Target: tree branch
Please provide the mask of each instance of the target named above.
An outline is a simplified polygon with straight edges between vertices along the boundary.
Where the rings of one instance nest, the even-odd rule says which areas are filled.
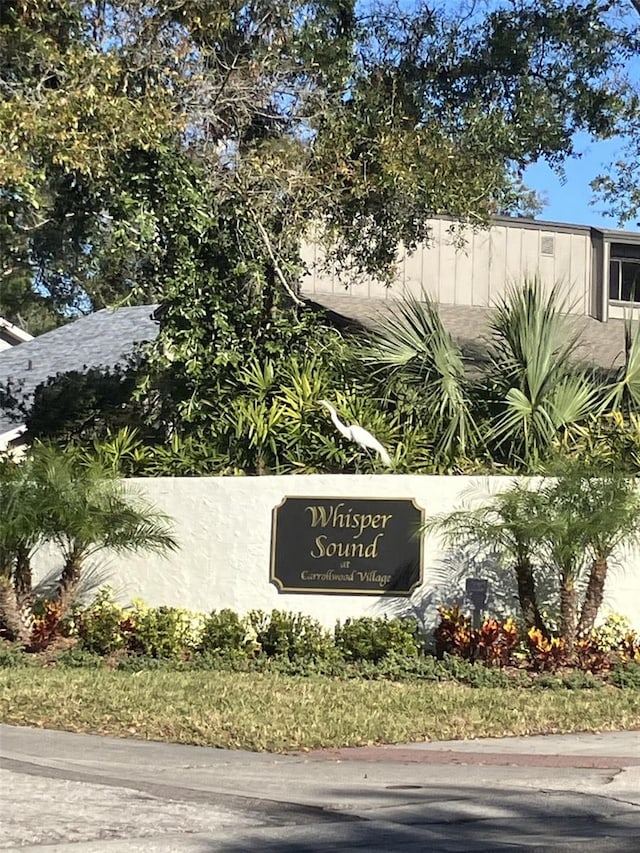
[[[264,227],[257,217],[253,216],[254,220],[270,258],[274,266],[274,269],[279,279],[290,297],[297,306],[303,307],[306,304],[297,296],[288,282],[275,256],[271,242],[267,233]]]

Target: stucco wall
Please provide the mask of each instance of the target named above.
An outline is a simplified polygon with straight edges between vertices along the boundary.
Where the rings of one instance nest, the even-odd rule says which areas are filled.
[[[268,610],[275,608],[304,612],[332,627],[336,620],[362,615],[397,614],[420,602],[436,582],[448,558],[437,536],[428,536],[424,544],[424,583],[409,600],[398,597],[279,593],[269,579],[272,511],[286,496],[360,498],[412,498],[425,510],[426,517],[459,508],[462,502],[505,487],[509,481],[503,478],[483,478],[389,475],[324,475],[312,476],[173,478],[135,480],[130,482],[173,518],[181,549],[165,558],[156,555],[110,556],[102,567],[123,603],[137,596],[154,605],[175,605],[203,612],[226,607],[242,612],[255,608]],[[606,596],[606,608],[627,614],[640,629],[640,551],[628,555],[614,571]],[[55,555],[51,552],[40,557],[39,575],[57,565]]]

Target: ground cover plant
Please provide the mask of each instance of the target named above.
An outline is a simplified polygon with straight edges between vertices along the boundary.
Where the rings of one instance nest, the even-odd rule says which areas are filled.
[[[268,673],[146,671],[134,673],[118,671],[58,668],[25,668],[0,670],[0,714],[5,723],[233,748],[273,751],[377,743],[638,728],[640,724],[640,691],[636,688],[605,687],[588,690],[559,690],[514,688],[472,687],[451,683],[344,680],[320,676],[305,677]]]

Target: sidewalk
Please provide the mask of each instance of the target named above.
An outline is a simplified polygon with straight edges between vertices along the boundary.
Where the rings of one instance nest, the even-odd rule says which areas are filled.
[[[581,851],[590,843],[595,851],[638,851],[640,847],[640,732],[632,732],[432,743],[322,751],[292,755],[241,752],[10,727],[0,727],[4,833],[0,837],[0,849],[102,853],[106,851],[266,851],[330,853],[355,849],[479,853],[483,851]]]

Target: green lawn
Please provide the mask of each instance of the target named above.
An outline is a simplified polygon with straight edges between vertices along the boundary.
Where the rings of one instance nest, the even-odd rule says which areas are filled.
[[[592,690],[557,690],[510,688],[473,688],[455,684],[441,683],[341,680],[329,678],[216,672],[129,672],[35,667],[0,670],[0,719],[7,723],[221,747],[276,751],[362,744],[583,731],[618,730],[640,728],[640,691],[603,686]]]

